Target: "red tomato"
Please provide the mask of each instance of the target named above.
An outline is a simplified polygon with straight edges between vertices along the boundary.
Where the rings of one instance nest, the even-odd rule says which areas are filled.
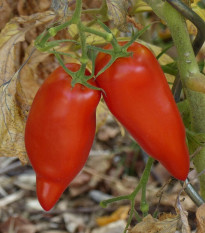
[[[64,71],[62,67],[59,67],[48,77],[38,91],[35,97],[27,120],[25,132],[25,145],[31,163],[36,173],[37,187],[37,195],[40,203],[46,211],[52,208],[68,185],[83,167],[88,157],[94,139],[96,123],[96,108],[100,99],[100,91],[90,89],[80,84],[76,84],[72,89],[71,84],[71,77]],[[66,67],[73,71],[77,71],[81,67],[77,64],[67,64]],[[95,85],[93,80],[88,83]]]
[[[158,62],[149,49],[142,45],[135,42],[127,50],[133,54],[129,57],[118,58],[107,70],[97,77],[96,81],[99,87],[105,90],[104,99],[108,107],[113,114],[125,127],[144,150],[151,156],[162,163],[171,174],[178,179],[185,180],[189,171],[189,154],[185,139],[185,129],[177,107],[163,72]],[[109,55],[100,52],[96,59],[96,74],[107,64],[110,59]],[[104,48],[110,49],[112,45],[108,45]]]

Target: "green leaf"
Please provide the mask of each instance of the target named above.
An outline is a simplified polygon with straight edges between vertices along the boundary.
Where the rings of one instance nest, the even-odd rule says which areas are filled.
[[[194,144],[193,143],[200,145],[198,146],[205,146],[205,134],[203,133],[197,133],[193,131],[186,129],[187,137],[189,141],[189,145],[190,143]]]
[[[205,0],[200,0],[197,4],[201,9],[205,9]]]
[[[165,65],[161,65],[161,67],[164,73],[165,73],[176,76],[178,72],[177,63],[175,62],[171,62],[173,63],[169,63]]]
[[[205,65],[205,61],[202,61],[198,62],[198,63],[200,71],[200,72],[204,73],[203,72]]]

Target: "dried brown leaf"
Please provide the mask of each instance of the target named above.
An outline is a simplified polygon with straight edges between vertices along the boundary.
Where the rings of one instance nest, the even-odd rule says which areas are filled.
[[[100,101],[100,102],[98,105],[96,113],[96,132],[98,132],[98,138],[103,141],[107,141],[109,138],[113,138],[120,132],[123,137],[125,134],[125,130],[124,128],[118,120],[114,118],[113,117],[107,106],[104,102]],[[117,123],[119,127],[117,128],[108,128],[106,125],[107,121],[110,120],[110,117]]]
[[[119,30],[123,31],[127,31],[127,16],[128,4],[128,0],[107,0],[108,14],[111,20],[113,20],[114,24]]]
[[[17,10],[20,16],[21,15],[29,15],[33,14],[37,12],[44,12],[49,9],[50,5],[51,5],[51,1],[49,0],[43,0],[45,1],[38,0],[32,1],[18,0],[17,5]]]
[[[160,220],[154,218],[150,215],[149,215],[145,217],[142,222],[138,223],[131,231],[131,233],[140,233],[144,232],[149,233],[157,233],[155,232],[165,233],[169,232],[170,233],[175,233],[176,231],[177,226],[178,222],[178,216],[173,217],[171,218],[167,218],[162,221],[158,221]]]
[[[68,232],[73,232],[71,233],[78,232],[79,232],[78,230],[79,228],[84,229],[85,227],[85,223],[86,219],[85,217],[78,214],[66,213],[62,215],[64,216],[63,217],[65,224],[65,226]]]
[[[22,199],[23,197],[24,199],[25,193],[23,190],[20,190],[8,195],[5,197],[0,199],[0,209],[3,208],[4,208],[8,205],[12,203],[16,202]]]
[[[184,210],[184,209],[180,201],[179,197],[178,195],[176,206],[176,212],[180,215],[182,227],[181,226],[182,230],[181,228],[182,233],[191,233],[191,231],[188,220],[188,212]]]
[[[71,188],[74,187],[79,187],[83,185],[88,183],[90,181],[91,175],[83,171],[84,172],[82,172],[75,177],[75,178],[71,183],[69,187]]]
[[[116,178],[116,182],[112,184],[112,186],[110,187],[112,191],[112,193],[114,196],[129,195],[135,188],[139,181],[138,180],[136,177],[128,176],[124,175],[122,180]],[[138,198],[139,194],[137,197]],[[139,199],[140,201],[140,198]]]
[[[161,215],[160,213],[159,220],[162,221],[163,221],[167,219],[175,219],[177,216],[175,214],[169,213],[162,213]]]
[[[28,161],[27,160],[26,154],[24,146],[24,134],[23,136],[24,128],[24,119],[21,115],[19,110],[18,105],[15,99],[16,87],[17,77],[18,73],[17,72],[10,81],[10,82],[0,86],[0,105],[1,109],[0,120],[1,127],[0,132],[0,138],[1,142],[0,147],[1,156],[5,156],[7,157],[14,156],[18,156],[22,163],[24,164]]]
[[[13,232],[18,233],[34,233],[36,232],[36,228],[35,225],[32,224],[26,219],[18,217],[10,217],[8,220],[0,225],[0,232],[3,233]]]
[[[67,0],[52,0],[51,8],[57,13],[60,14],[63,12],[65,16],[66,15],[69,13],[68,2]]]
[[[42,77],[42,73],[44,72],[38,69],[38,65],[45,60],[48,59],[49,55],[48,53],[43,53],[37,50],[35,50],[30,58],[26,63],[22,70],[21,69],[20,78],[21,85],[23,92],[23,93],[29,105],[30,105],[41,83],[45,77]],[[27,48],[26,52],[25,59],[28,58],[29,54],[31,54],[33,49],[33,44],[32,44]],[[41,80],[39,80],[39,75],[41,72]],[[53,70],[57,67],[53,66],[55,67],[51,67],[52,71]]]
[[[120,207],[109,216],[105,216],[99,217],[96,219],[97,224],[100,226],[104,226],[112,222],[114,222],[120,220],[125,220],[127,219],[130,208],[130,206],[126,205],[127,206],[122,206]]]
[[[97,108],[96,115],[96,132],[97,130],[97,133],[100,128],[101,127],[105,124],[108,117],[110,113],[110,112],[107,107],[105,103],[101,101],[100,101]]]
[[[111,165],[112,157],[114,156],[110,155],[97,155],[99,156],[95,156],[89,157],[89,159],[86,164],[86,167],[90,168],[97,171],[97,172],[101,174],[105,174],[107,172]]]
[[[83,171],[77,176],[77,178],[76,176],[74,180],[73,180],[69,186],[70,196],[73,197],[79,196],[79,195],[84,193],[90,189],[89,184],[91,177],[91,175]]]
[[[25,117],[27,113],[27,101],[25,97],[23,92],[22,87],[19,81],[19,71],[16,72],[15,68],[16,54],[15,52],[16,46],[19,42],[24,41],[25,33],[31,28],[45,23],[50,21],[55,16],[50,12],[46,12],[30,16],[13,18],[5,27],[2,31],[0,35],[0,58],[1,56],[0,65],[0,111],[1,109],[0,118],[0,138],[1,142],[0,147],[0,156],[11,157],[11,156],[18,157],[23,164],[27,163],[27,158],[24,145],[24,137]]]
[[[67,231],[55,230],[50,230],[46,231],[42,231],[41,233],[69,233]]]
[[[106,226],[101,227],[93,229],[91,233],[109,233],[107,232],[112,233],[120,233],[124,232],[124,230],[126,226],[126,221],[124,220],[120,220],[116,221],[106,225]]]
[[[119,134],[120,133],[120,129],[119,128],[115,128],[104,126],[99,130],[98,135],[99,136],[97,136],[100,141],[108,141],[108,140],[116,137],[118,133]]]
[[[204,233],[205,231],[205,204],[202,205],[198,208],[196,213],[197,227],[197,233]]]
[[[12,10],[6,0],[1,0],[0,3],[0,29],[2,29],[9,20],[11,16]]]

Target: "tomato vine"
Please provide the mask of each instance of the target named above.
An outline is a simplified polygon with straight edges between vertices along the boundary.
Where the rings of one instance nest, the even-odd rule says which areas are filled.
[[[63,68],[72,78],[71,84],[73,88],[78,83],[90,88],[102,90],[98,87],[90,85],[87,81],[94,76],[98,77],[106,70],[120,57],[128,57],[132,55],[127,49],[134,41],[146,31],[149,26],[137,33],[133,33],[131,40],[123,45],[119,45],[118,41],[112,32],[103,22],[107,18],[106,0],[99,9],[94,9],[82,10],[82,0],[76,0],[76,4],[74,12],[71,19],[59,25],[50,27],[36,39],[35,44],[36,48],[43,52],[47,52],[55,55],[59,63]],[[175,81],[173,91],[176,100],[179,100],[183,86],[191,107],[192,117],[192,128],[196,131],[205,133],[205,128],[202,124],[205,113],[205,99],[204,95],[205,91],[204,77],[200,72],[195,57],[205,40],[204,26],[204,21],[190,9],[185,6],[182,2],[178,0],[165,2],[157,0],[151,1],[145,0],[161,18],[166,21],[172,34],[174,43],[177,49],[179,58],[178,65],[179,74]],[[131,194],[104,201],[100,204],[104,207],[110,203],[117,201],[128,199],[131,203],[131,209],[130,214],[125,231],[127,230],[134,213],[138,217],[134,207],[136,194],[141,190],[142,194],[140,207],[144,217],[148,212],[149,208],[146,199],[146,186],[153,161],[150,157],[139,183],[136,188]],[[81,64],[79,70],[74,72],[68,69],[64,64],[61,55],[73,56],[68,53],[59,52],[57,48],[60,44],[67,42],[71,42],[81,47],[81,55],[79,59]],[[50,41],[50,39],[56,36],[58,32],[68,28],[73,24],[77,25],[79,41],[67,39]],[[112,45],[112,49],[103,49],[86,43],[86,33],[99,36]],[[96,52],[102,52],[110,55],[112,59],[96,74],[94,73]],[[194,22],[198,29],[198,33],[192,45],[185,27],[185,22],[183,16]],[[102,15],[99,19],[95,19],[86,26],[81,20],[81,15],[85,13],[96,14]],[[198,171],[201,172],[205,167],[204,163],[201,163],[205,156],[204,148],[194,160]],[[91,59],[92,64],[92,73],[88,76],[84,75],[88,63]],[[205,186],[204,188],[205,175],[201,175],[202,196],[205,197]],[[92,23],[97,23],[102,30],[97,30],[91,27]],[[192,188],[186,180],[186,189],[188,194]],[[201,100],[201,109],[196,109],[195,105]],[[192,192],[193,200],[197,200],[198,196]],[[91,52],[91,58],[88,55],[88,51]],[[197,119],[196,122],[193,118]]]

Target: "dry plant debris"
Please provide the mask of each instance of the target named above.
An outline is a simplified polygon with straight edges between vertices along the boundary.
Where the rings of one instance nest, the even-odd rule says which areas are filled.
[[[105,209],[99,206],[100,201],[113,196],[129,194],[136,187],[142,172],[144,165],[141,154],[130,148],[132,141],[123,128],[114,121],[103,102],[99,106],[97,112],[97,136],[91,152],[91,156],[83,170],[66,191],[54,209],[47,213],[42,210],[36,198],[35,189],[35,175],[30,166],[20,164],[28,164],[24,146],[24,129],[26,117],[28,113],[30,105],[37,90],[43,81],[58,65],[55,59],[52,55],[34,50],[34,39],[57,17],[50,7],[51,0],[38,1],[30,0],[20,0],[16,1],[8,0],[1,0],[0,5],[0,68],[0,112],[0,157],[0,232],[5,233],[85,233],[120,233],[124,230],[129,212],[129,203],[118,203]],[[161,212],[168,212],[156,219],[149,215],[136,225],[136,219],[133,219],[131,232],[174,232],[179,228],[185,232],[189,232],[188,225],[192,225],[192,229],[196,228],[195,217],[196,211],[197,233],[205,232],[204,213],[204,205],[197,209],[191,201],[183,192],[180,197],[186,199],[176,204],[176,199],[181,190],[181,186],[177,183],[166,185],[169,175],[158,163],[153,169],[147,188],[147,200],[150,204],[150,212],[153,213],[157,209]],[[128,1],[107,0],[110,16],[116,26],[122,31],[126,31]],[[94,0],[90,1],[86,0],[83,8],[98,7],[101,2]],[[160,59],[162,65],[173,60],[168,56],[164,54]],[[139,194],[136,198],[136,211],[140,209],[140,197]],[[155,46],[150,47],[157,55],[162,51]],[[62,52],[69,49],[70,45],[59,48]],[[69,37],[69,32],[64,32],[59,37]],[[96,38],[90,38],[94,44],[98,42]],[[128,174],[127,170],[132,166],[132,174]],[[70,58],[65,58],[65,62],[74,61]],[[173,76],[168,76],[169,81],[173,80]],[[64,14],[64,11],[59,11],[58,14]],[[191,213],[192,219],[186,213]],[[77,56],[73,51],[73,57]],[[13,157],[18,157],[21,163],[17,159]],[[165,185],[164,189],[160,187]]]

